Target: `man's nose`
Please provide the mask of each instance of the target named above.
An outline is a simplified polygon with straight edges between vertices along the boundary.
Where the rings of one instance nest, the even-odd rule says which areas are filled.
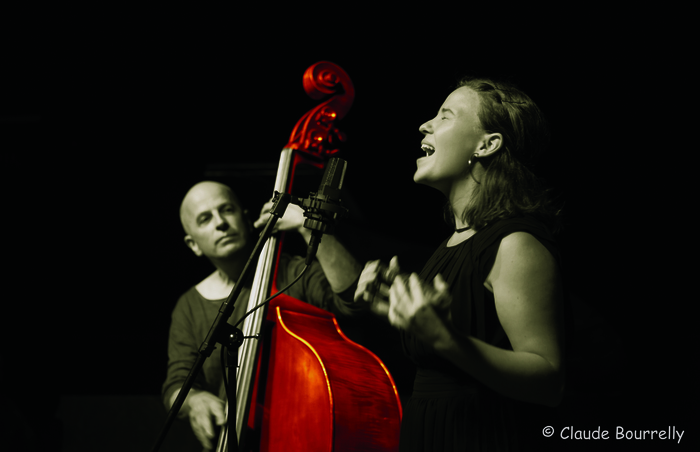
[[[214,220],[216,225],[216,229],[222,231],[226,231],[230,226],[226,220],[221,216],[217,214],[214,214]]]

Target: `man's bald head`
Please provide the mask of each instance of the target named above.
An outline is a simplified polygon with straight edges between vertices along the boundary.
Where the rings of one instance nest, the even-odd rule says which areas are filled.
[[[196,184],[187,192],[180,206],[180,217],[183,228],[186,233],[190,234],[195,221],[201,210],[207,207],[208,202],[212,199],[219,198],[227,199],[241,208],[241,203],[231,188],[224,184],[212,181],[204,181]]]
[[[244,258],[249,254],[251,227],[237,197],[229,187],[218,182],[206,181],[194,185],[187,193],[182,202],[180,210],[181,221],[186,234],[184,240],[187,246],[198,256],[204,255],[213,261],[221,262],[225,260]]]

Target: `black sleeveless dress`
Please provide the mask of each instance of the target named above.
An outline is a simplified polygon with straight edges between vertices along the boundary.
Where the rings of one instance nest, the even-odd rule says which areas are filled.
[[[402,330],[401,339],[404,351],[418,367],[412,395],[404,408],[400,444],[400,452],[494,451],[518,450],[518,436],[513,412],[515,402],[496,393],[436,353],[431,347]],[[528,216],[496,221],[457,246],[447,247],[446,239],[425,265],[420,275],[422,280],[431,281],[440,272],[450,288],[453,300],[450,308],[454,326],[462,334],[472,336],[504,349],[512,349],[496,314],[493,294],[483,285],[494,263],[501,240],[509,234],[520,231],[529,233],[539,240],[560,263],[560,258],[553,238],[544,224]]]

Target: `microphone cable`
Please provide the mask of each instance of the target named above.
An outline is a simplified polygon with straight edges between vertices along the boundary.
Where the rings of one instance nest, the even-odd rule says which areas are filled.
[[[273,299],[290,288],[293,285],[298,282],[308,269],[309,265],[307,264],[295,279],[285,287],[259,304],[243,315],[234,326],[236,328],[248,316],[260,308],[267,304]],[[228,392],[228,378],[226,372],[225,358],[224,351],[225,347],[221,347],[220,355],[222,372],[223,374],[224,387],[226,391],[227,400],[231,400],[230,395]],[[242,339],[259,338],[255,336],[244,336]]]

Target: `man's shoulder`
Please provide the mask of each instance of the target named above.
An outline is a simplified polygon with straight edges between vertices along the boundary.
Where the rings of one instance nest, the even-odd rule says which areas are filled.
[[[196,296],[198,292],[197,291],[196,286],[191,286],[191,287],[181,294],[180,299],[190,299]]]
[[[187,290],[181,294],[177,302],[177,306],[190,305],[197,302],[202,298],[198,291],[197,292],[196,286],[192,286]]]

